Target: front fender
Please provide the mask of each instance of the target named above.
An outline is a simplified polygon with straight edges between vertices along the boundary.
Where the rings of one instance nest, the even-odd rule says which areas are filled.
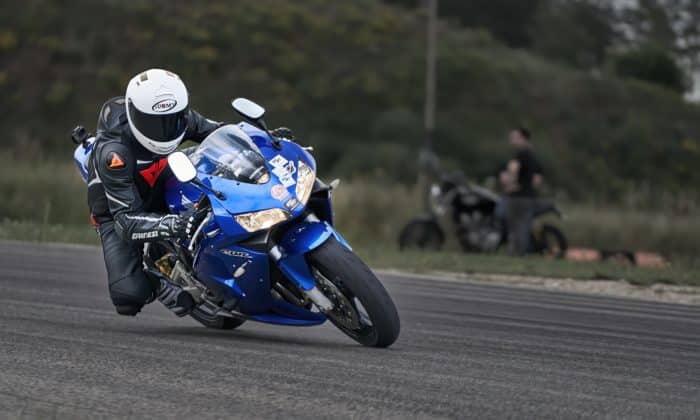
[[[319,247],[332,236],[347,248],[352,249],[342,236],[327,222],[316,220],[304,220],[291,227],[286,231],[277,245],[273,248],[272,256],[283,273],[302,290],[307,291],[315,287],[315,281],[304,255]]]

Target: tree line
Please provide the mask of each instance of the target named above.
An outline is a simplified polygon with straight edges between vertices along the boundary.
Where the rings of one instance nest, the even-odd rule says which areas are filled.
[[[440,0],[440,16],[454,20],[466,27],[486,29],[496,38],[513,48],[522,48],[579,69],[615,71],[619,76],[643,80],[658,84],[680,93],[693,89],[692,75],[700,69],[700,26],[696,25],[700,18],[700,2],[692,0],[641,0],[636,2],[601,0]],[[426,0],[387,0],[411,8],[420,8]]]
[[[190,87],[192,105],[205,115],[228,122],[238,119],[228,105],[231,97],[246,96],[263,104],[269,111],[268,123],[291,126],[302,143],[314,145],[322,175],[361,177],[409,184],[416,179],[418,155],[423,142],[422,116],[425,60],[425,18],[420,9],[375,0],[331,1],[245,0],[233,3],[222,0],[194,0],[190,1],[28,0],[21,7],[0,9],[0,128],[4,134],[6,151],[18,159],[70,159],[69,131],[78,122],[93,130],[99,108],[107,98],[122,94],[129,77],[153,65],[177,71]],[[489,0],[457,1],[441,0],[441,5],[459,8],[449,15],[443,10],[439,28],[436,150],[448,164],[478,181],[492,174],[509,153],[504,137],[512,125],[530,126],[553,189],[576,199],[618,200],[629,192],[642,192],[647,196],[684,195],[700,182],[696,169],[700,156],[700,114],[698,106],[684,102],[673,84],[626,76],[622,70],[605,69],[620,54],[628,59],[614,62],[614,67],[640,69],[630,50],[617,49],[619,27],[593,30],[595,23],[609,15],[583,2],[557,2],[556,10],[548,0],[523,1]],[[536,35],[545,28],[558,28],[555,36]],[[494,17],[500,7],[509,25]],[[572,38],[570,49],[555,38]],[[613,45],[595,39],[615,38]],[[662,52],[676,54],[684,52],[660,48]]]

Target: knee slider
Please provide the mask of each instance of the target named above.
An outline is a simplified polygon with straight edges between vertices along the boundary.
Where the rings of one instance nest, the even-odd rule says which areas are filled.
[[[148,297],[140,296],[137,294],[127,294],[111,289],[110,292],[112,302],[120,315],[131,316],[135,316],[148,301]]]
[[[122,304],[131,305],[140,307],[149,302],[153,296],[154,290],[150,281],[148,281],[142,272],[137,275],[133,275],[127,276],[115,282],[109,284],[109,290],[112,300],[115,305]]]
[[[115,307],[118,314],[126,316],[134,316],[138,314],[143,306],[144,305],[126,304],[115,304]]]

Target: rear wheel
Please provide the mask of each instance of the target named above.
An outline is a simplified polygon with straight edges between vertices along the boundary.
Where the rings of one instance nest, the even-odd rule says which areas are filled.
[[[203,325],[208,328],[227,330],[231,330],[236,328],[243,324],[245,320],[234,318],[217,315],[211,315],[196,307],[191,313],[190,316]]]
[[[554,258],[561,258],[565,257],[568,246],[567,241],[563,233],[557,227],[548,224],[544,224],[539,235],[538,248],[543,255]]]
[[[442,248],[445,240],[444,234],[437,222],[430,220],[419,220],[418,219],[409,222],[401,231],[399,238],[399,246],[400,250],[410,249],[433,250],[438,250]]]
[[[331,238],[320,247],[309,253],[308,258],[319,289],[333,304],[334,308],[326,314],[333,324],[347,335],[365,346],[378,347],[388,347],[397,340],[400,330],[400,320],[394,303],[382,284],[372,272],[357,256],[334,239]]]

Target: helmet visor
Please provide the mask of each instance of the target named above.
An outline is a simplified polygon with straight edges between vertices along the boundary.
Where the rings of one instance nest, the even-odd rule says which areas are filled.
[[[169,114],[147,114],[140,111],[131,103],[129,103],[128,111],[131,122],[139,132],[153,141],[158,142],[167,142],[175,140],[183,134],[187,127],[186,116],[188,112],[188,107],[178,112]]]

